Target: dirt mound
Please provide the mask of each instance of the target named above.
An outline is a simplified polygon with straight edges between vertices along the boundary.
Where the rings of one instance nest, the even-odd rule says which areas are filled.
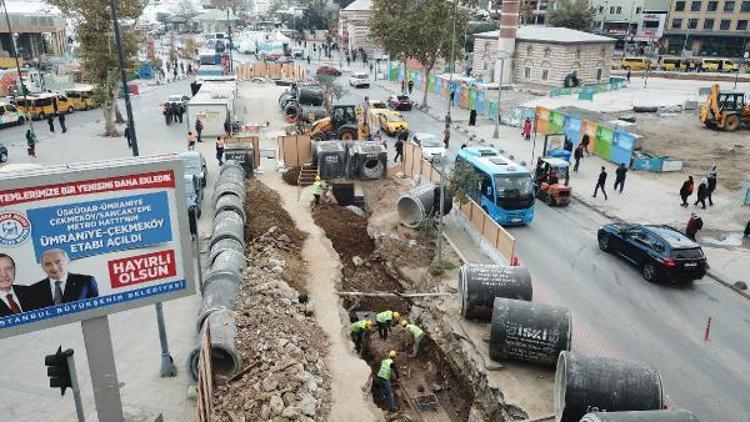
[[[279,234],[284,234],[288,236],[293,240],[295,245],[301,248],[307,235],[303,232],[297,229],[292,219],[289,215],[283,208],[279,206],[281,199],[277,193],[256,179],[252,179],[247,182],[247,195],[245,203],[245,208],[247,211],[247,221],[245,227],[245,236],[246,240],[250,240],[259,237],[268,231],[272,227],[276,227],[280,230]]]
[[[313,216],[317,224],[322,227],[333,244],[334,249],[349,262],[353,256],[358,256],[361,258],[365,258],[371,254],[375,248],[373,243],[367,233],[367,227],[368,223],[367,219],[355,214],[347,209],[334,205],[324,204],[312,210]]]
[[[289,185],[298,186],[298,179],[301,171],[301,167],[293,167],[286,170],[282,175],[282,179]]]

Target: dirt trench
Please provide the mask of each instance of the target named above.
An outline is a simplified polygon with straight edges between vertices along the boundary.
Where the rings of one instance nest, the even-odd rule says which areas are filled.
[[[474,392],[470,381],[459,372],[441,349],[429,336],[424,339],[418,358],[410,358],[413,340],[410,334],[399,327],[394,327],[387,340],[379,339],[376,329],[369,337],[361,356],[375,372],[390,350],[398,352],[395,362],[401,374],[399,384],[395,390],[399,412],[387,415],[389,420],[467,421],[474,401]],[[397,257],[396,261],[408,261],[411,266],[428,266],[432,255],[424,253],[424,248],[391,239],[376,244],[368,234],[368,220],[355,214],[348,210],[334,205],[322,205],[312,210],[314,220],[324,231],[341,259],[343,275],[339,290],[347,292],[404,292],[407,287],[396,277],[391,257]],[[405,319],[412,321],[413,303],[407,299],[393,296],[371,297],[348,296],[342,300],[352,322],[360,315],[388,310],[398,311]],[[439,404],[438,411],[419,411],[413,404],[416,396],[428,396],[434,393]],[[385,404],[380,401],[378,392],[373,390],[373,397],[378,406],[385,410]]]

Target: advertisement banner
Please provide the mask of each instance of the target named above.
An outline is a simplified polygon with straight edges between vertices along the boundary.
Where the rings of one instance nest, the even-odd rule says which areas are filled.
[[[613,146],[610,158],[611,161],[619,164],[622,163],[629,167],[635,145],[635,138],[633,134],[619,130],[615,130],[613,136]]]
[[[550,110],[544,107],[536,106],[536,129],[537,133],[546,134],[550,132],[549,128]]]
[[[563,131],[565,115],[559,112],[551,111],[549,114],[549,133],[562,133]]]
[[[34,173],[8,173],[0,176],[0,312],[0,338],[109,314],[193,294],[194,290],[192,250],[188,226],[182,163],[173,155],[50,167]]]
[[[566,137],[572,142],[574,147],[578,144],[581,138],[582,134],[582,123],[581,119],[575,116],[565,115],[564,124],[564,132]]]
[[[613,133],[612,129],[603,126],[599,126],[597,130],[596,143],[594,153],[604,159],[609,160],[611,156],[612,146]]]
[[[595,151],[596,145],[597,144],[596,139],[597,132],[598,126],[596,123],[589,120],[583,120],[582,129],[582,135],[588,135],[589,139],[589,143],[588,150],[591,152]]]

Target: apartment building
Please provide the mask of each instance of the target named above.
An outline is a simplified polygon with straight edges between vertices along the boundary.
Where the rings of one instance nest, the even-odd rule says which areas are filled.
[[[750,50],[750,32],[748,26],[750,19],[750,0],[673,0],[670,5],[669,16],[663,42],[664,50],[667,54],[719,57],[733,58],[742,57],[744,53]]]

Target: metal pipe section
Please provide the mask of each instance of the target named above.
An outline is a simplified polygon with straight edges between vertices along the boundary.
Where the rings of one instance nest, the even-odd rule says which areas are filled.
[[[699,422],[699,419],[693,414],[686,410],[654,410],[652,411],[636,411],[614,412],[595,412],[586,414],[579,422]]]
[[[554,366],[560,353],[571,349],[571,318],[569,309],[542,304],[503,298],[495,298],[492,317],[489,350],[490,357],[497,361],[510,360],[529,362],[536,364]]]
[[[555,377],[554,407],[557,422],[577,422],[592,409],[604,409],[608,412],[649,410],[660,410],[664,408],[664,396],[661,376],[657,370],[640,363],[631,362],[610,358],[588,356],[570,352],[562,352],[558,359]]]
[[[406,226],[412,228],[417,227],[433,208],[434,200],[434,196],[436,185],[427,183],[429,184],[424,184],[404,193],[398,201],[396,207],[400,222]]]
[[[531,278],[528,270],[526,267],[482,264],[465,264],[459,269],[458,278],[459,297],[461,302],[461,315],[468,319],[491,320],[495,297],[499,297],[527,301],[531,301],[533,293]]]

